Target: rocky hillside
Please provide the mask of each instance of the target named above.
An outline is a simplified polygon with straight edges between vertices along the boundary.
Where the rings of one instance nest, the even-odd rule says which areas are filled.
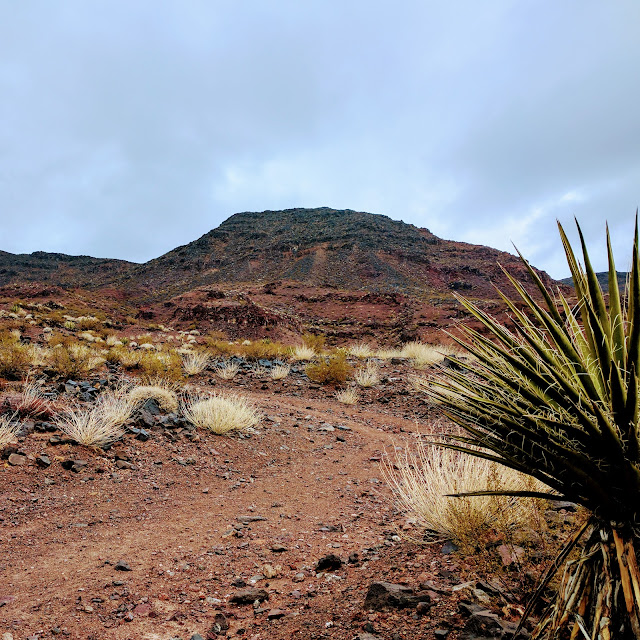
[[[38,283],[68,287],[75,287],[88,288],[98,286],[122,273],[129,271],[134,264],[126,261],[113,259],[100,259],[87,256],[71,256],[57,253],[35,252],[28,254],[14,254],[0,250],[0,286],[5,286],[11,284]]]
[[[428,231],[384,216],[348,210],[318,208],[236,214],[194,242],[177,248],[158,258],[120,273],[111,283],[139,291],[140,297],[148,302],[169,298],[206,285],[267,284],[271,282],[290,281],[314,287],[328,287],[342,290],[395,291],[426,299],[459,290],[479,298],[496,297],[492,282],[504,287],[506,281],[498,263],[517,273],[522,271],[521,262],[509,254],[481,246],[443,240]]]

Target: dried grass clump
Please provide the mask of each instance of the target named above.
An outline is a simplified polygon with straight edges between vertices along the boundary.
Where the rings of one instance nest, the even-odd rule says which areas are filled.
[[[0,335],[0,376],[13,379],[20,378],[29,365],[31,361],[28,348],[20,343],[19,338],[14,337],[13,332],[10,334],[5,333]]]
[[[128,393],[131,402],[136,406],[140,406],[149,399],[154,399],[158,404],[161,410],[172,414],[178,410],[178,399],[177,395],[168,381],[156,381],[155,384],[136,386],[130,389]]]
[[[352,373],[353,369],[348,363],[346,357],[346,353],[339,350],[336,354],[327,358],[323,358],[317,362],[308,364],[305,369],[305,371],[310,380],[323,384],[342,384],[349,378]]]
[[[0,415],[0,448],[14,441],[19,431],[20,427],[19,423],[15,421],[15,415],[11,416],[5,415]]]
[[[56,403],[44,397],[42,389],[45,380],[33,380],[28,375],[24,382],[15,407],[16,414],[26,417],[49,418],[58,410]]]
[[[121,427],[131,416],[137,405],[131,399],[128,385],[124,385],[115,389],[103,392],[98,398],[94,408],[101,416],[105,423],[112,425],[116,427]]]
[[[125,434],[121,424],[114,420],[114,416],[103,412],[104,406],[96,405],[91,410],[78,409],[59,414],[53,421],[59,429],[79,444],[87,447],[96,448],[104,447],[121,438]]]
[[[358,391],[354,388],[348,388],[341,390],[337,391],[335,395],[337,401],[343,404],[348,405],[353,405],[358,402],[360,397]]]
[[[455,540],[463,545],[472,545],[491,529],[511,530],[515,528],[529,528],[536,517],[537,511],[533,500],[508,496],[451,497],[452,494],[489,490],[540,491],[549,488],[527,476],[497,463],[419,440],[415,449],[405,449],[395,454],[395,459],[386,458],[383,468],[386,479],[394,491],[402,509],[416,517],[419,524],[432,536]]]
[[[190,351],[182,354],[182,365],[185,372],[188,376],[197,375],[206,370],[210,363],[210,355],[204,352]]]
[[[348,347],[347,352],[354,357],[364,359],[372,357],[374,353],[374,351],[368,343],[364,342],[360,342],[355,344]]]
[[[230,380],[234,378],[239,371],[240,365],[236,362],[227,362],[217,366],[215,371],[216,375],[222,379],[226,380]]]
[[[285,378],[289,375],[291,370],[291,366],[287,364],[279,364],[274,366],[271,370],[270,375],[273,380],[280,380]]]
[[[404,358],[408,358],[412,360],[414,365],[418,367],[426,367],[441,363],[446,358],[442,348],[417,341],[405,343],[400,352],[400,356]]]
[[[317,356],[315,349],[311,347],[304,345],[297,345],[291,352],[291,359],[295,361],[308,361],[313,359]]]
[[[381,379],[380,370],[378,365],[375,361],[368,360],[364,366],[356,370],[354,377],[355,382],[360,386],[364,388],[368,388],[373,387],[380,383]]]
[[[260,421],[261,416],[250,403],[247,399],[236,395],[229,395],[215,394],[206,398],[187,398],[183,410],[183,415],[190,423],[199,428],[206,429],[220,435],[235,430],[244,430],[254,426]]]

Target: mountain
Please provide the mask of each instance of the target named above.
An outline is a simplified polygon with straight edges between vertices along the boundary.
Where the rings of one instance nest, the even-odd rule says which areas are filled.
[[[517,257],[491,248],[441,239],[427,230],[378,214],[324,208],[238,213],[198,239],[143,264],[39,252],[24,256],[0,252],[0,293],[7,301],[21,297],[35,298],[49,296],[36,284],[57,285],[71,295],[105,307],[119,305],[119,314],[182,328],[221,331],[231,337],[292,337],[304,331],[321,332],[337,343],[357,339],[377,339],[403,341],[417,338],[438,339],[442,328],[470,318],[455,298],[456,291],[481,304],[489,312],[500,315],[505,311],[495,287],[513,293],[501,266],[520,279],[527,279],[526,269]],[[544,272],[538,272],[547,285],[554,283]]]
[[[23,284],[29,282],[70,287],[90,288],[101,284],[119,274],[126,272],[134,265],[130,262],[114,259],[100,259],[87,256],[71,256],[64,254],[37,251],[30,254],[14,254],[0,250],[0,286],[17,283]]]
[[[601,287],[604,292],[608,292],[609,287],[608,284],[608,272],[597,272],[596,276]],[[616,271],[618,286],[621,291],[624,291],[628,274],[628,272],[620,272]],[[571,277],[560,280],[559,282],[573,287],[573,279]]]
[[[376,214],[326,208],[237,213],[194,242],[177,248],[156,259],[120,272],[109,284],[138,291],[139,297],[151,303],[207,285],[234,286],[244,283],[259,284],[282,281],[290,281],[317,287],[328,287],[342,290],[395,291],[423,298],[459,290],[477,297],[496,297],[492,282],[506,287],[506,280],[498,263],[516,273],[522,273],[522,264],[513,255],[485,247],[440,239],[429,231]]]

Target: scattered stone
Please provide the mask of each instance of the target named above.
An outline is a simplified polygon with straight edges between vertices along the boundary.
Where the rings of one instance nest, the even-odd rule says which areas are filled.
[[[51,465],[51,461],[49,457],[45,454],[41,454],[36,457],[36,461],[37,465],[43,468],[47,468]]]
[[[241,515],[236,518],[241,524],[249,524],[253,522],[266,521],[266,517],[253,515]]]
[[[278,576],[282,569],[279,565],[274,566],[268,563],[263,566],[262,571],[263,576],[267,579],[272,579]]]
[[[330,571],[334,571],[340,568],[343,563],[340,557],[334,554],[329,554],[318,560],[316,567],[316,572]]]
[[[441,552],[444,555],[448,555],[454,552],[459,550],[459,547],[452,541],[446,541],[443,545]]]
[[[11,453],[8,458],[9,464],[13,466],[21,466],[25,464],[27,460],[27,456],[25,454],[17,453]]]
[[[359,562],[359,555],[357,552],[353,552],[349,555],[348,559],[348,563],[351,564],[358,564]]]
[[[241,578],[235,578],[231,583],[231,585],[238,588],[242,588],[247,586],[247,583]]]
[[[399,608],[416,607],[418,603],[423,602],[430,606],[432,600],[430,595],[427,591],[422,591],[415,593],[413,589],[407,585],[397,584],[380,581],[372,583],[369,587],[365,600],[364,606],[369,609],[380,610],[387,608]]]
[[[197,632],[190,637],[190,640],[204,640],[203,636]]]
[[[434,637],[438,640],[445,640],[448,636],[450,633],[450,629],[439,628],[434,630]]]
[[[134,465],[127,461],[126,460],[118,459],[115,464],[118,469],[133,469]]]
[[[217,612],[214,617],[214,622],[209,631],[209,634],[218,634],[228,630],[230,626],[229,622],[225,615],[221,612]]]
[[[518,563],[523,558],[525,551],[522,547],[509,545],[509,546],[503,544],[497,547],[497,550],[499,554],[503,565],[506,566],[510,566]]]
[[[279,544],[275,544],[270,547],[271,552],[278,553],[286,552],[289,549],[283,545]]]
[[[117,571],[132,571],[130,565],[126,562],[122,560],[119,560],[113,568]]]
[[[294,575],[292,579],[293,582],[301,582],[305,580],[305,576],[304,573],[300,572]]]
[[[288,612],[286,610],[278,609],[272,609],[267,613],[267,618],[270,620],[280,619],[287,615]]]
[[[478,640],[479,637],[483,639],[503,639],[508,631],[507,624],[500,620],[497,615],[488,610],[481,610],[472,614],[464,627],[460,636],[461,640]]]
[[[257,601],[262,602],[269,599],[269,593],[265,590],[252,587],[247,587],[236,592],[231,596],[229,601],[232,603],[241,605],[252,604]]]

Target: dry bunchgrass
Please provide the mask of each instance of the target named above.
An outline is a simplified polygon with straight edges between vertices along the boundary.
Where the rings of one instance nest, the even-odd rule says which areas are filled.
[[[215,371],[216,375],[222,379],[226,380],[230,380],[234,378],[239,371],[240,367],[238,363],[230,361],[217,366]]]
[[[273,380],[280,380],[286,378],[289,374],[291,370],[290,365],[286,364],[279,364],[274,366],[273,366],[271,370],[270,375]]]
[[[337,401],[343,404],[349,405],[353,405],[357,403],[360,397],[358,391],[354,388],[345,388],[347,389],[340,390],[335,393],[335,397]]]
[[[169,381],[155,381],[155,384],[136,386],[130,389],[128,393],[130,399],[134,406],[139,406],[149,399],[154,399],[158,404],[161,410],[171,413],[177,412],[179,404],[177,395]]]
[[[102,365],[106,361],[103,357],[93,350],[86,346],[67,340],[65,340],[55,345],[48,353],[48,365],[59,374],[66,377],[80,377],[86,375],[91,371]]]
[[[204,352],[192,351],[187,352],[182,354],[182,365],[185,372],[188,376],[197,375],[206,370],[210,363],[210,355]]]
[[[121,423],[116,423],[109,414],[103,414],[103,406],[97,405],[88,410],[80,409],[68,411],[55,417],[54,422],[60,431],[64,433],[81,445],[93,448],[98,448],[106,446],[121,438],[124,434]]]
[[[441,363],[444,359],[446,355],[442,347],[430,345],[419,341],[411,342],[405,344],[400,351],[400,357],[411,359],[414,365],[418,367],[426,367],[435,365]]]
[[[354,357],[363,359],[373,357],[374,351],[368,343],[364,342],[359,342],[355,344],[348,347],[347,351],[350,355]]]
[[[19,339],[12,333],[0,334],[0,376],[11,378],[20,378],[29,366],[31,361],[29,351],[27,347],[20,343]]]
[[[402,509],[412,515],[430,536],[455,540],[463,545],[473,546],[481,537],[493,528],[508,531],[519,528],[529,528],[532,522],[538,518],[536,504],[530,499],[501,496],[450,497],[454,494],[488,490],[540,491],[548,488],[526,476],[499,464],[419,440],[414,448],[397,449],[394,457],[387,456],[383,465],[383,471],[387,481],[392,488]]]
[[[44,397],[43,392],[43,388],[44,380],[31,379],[28,375],[23,384],[22,388],[15,405],[15,413],[21,416],[25,417],[50,418],[58,409],[56,403]]]
[[[295,361],[306,361],[314,359],[317,355],[315,349],[309,346],[303,345],[298,345],[292,349],[290,358]]]
[[[115,427],[122,427],[132,414],[136,407],[130,395],[129,385],[123,385],[112,390],[105,391],[99,396],[93,409],[99,414],[104,422]]]
[[[255,426],[260,420],[260,415],[246,398],[236,395],[214,394],[206,398],[190,397],[185,400],[183,411],[183,415],[190,423],[199,428],[206,429],[220,435],[235,430],[244,430]]]
[[[378,364],[370,360],[363,366],[357,369],[354,375],[355,382],[360,386],[364,388],[368,388],[373,387],[380,383],[381,379],[380,370]]]
[[[10,416],[8,415],[0,415],[0,447],[3,447],[16,439],[20,426],[16,419],[15,415]]]

